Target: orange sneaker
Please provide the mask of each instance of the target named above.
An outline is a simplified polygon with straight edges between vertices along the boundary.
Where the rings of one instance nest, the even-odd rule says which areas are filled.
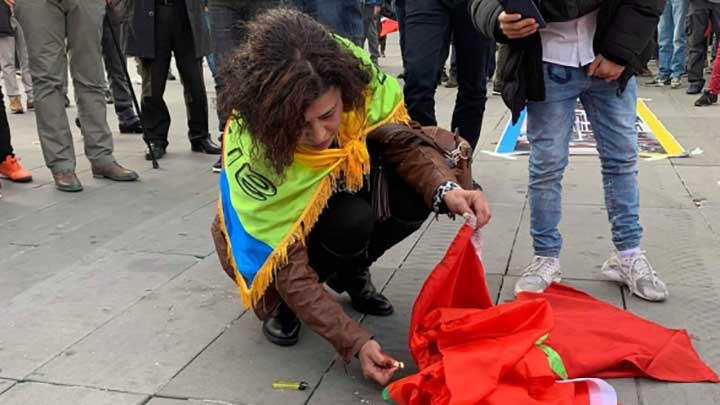
[[[32,177],[31,173],[20,165],[17,158],[9,154],[4,161],[0,162],[0,175],[9,179],[14,182],[28,182],[32,181]]]

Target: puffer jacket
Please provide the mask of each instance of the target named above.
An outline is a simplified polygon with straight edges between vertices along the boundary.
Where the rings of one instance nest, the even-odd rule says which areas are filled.
[[[557,22],[568,21],[598,10],[596,29],[593,45],[595,54],[602,55],[607,59],[626,68],[622,75],[618,80],[618,92],[622,92],[632,76],[643,68],[649,54],[648,49],[665,4],[665,0],[542,0],[540,9],[544,19],[548,22]],[[504,36],[499,28],[498,18],[503,9],[499,0],[471,0],[469,5],[472,20],[476,28],[487,37],[503,43],[508,43],[510,48],[506,65],[500,73],[507,88],[503,88],[503,100],[512,112],[515,122],[528,101],[544,101],[544,80],[542,72],[542,46],[539,33],[521,39],[511,40]]]
[[[371,333],[347,315],[335,298],[331,296],[320,281],[316,271],[310,267],[307,249],[299,242],[288,248],[288,261],[285,266],[277,270],[272,284],[266,291],[263,297],[253,309],[260,320],[269,319],[281,299],[291,307],[299,318],[315,332],[330,342],[347,363],[372,336]],[[383,161],[392,166],[397,174],[402,178],[422,196],[427,206],[431,208],[437,188],[447,181],[459,182],[453,170],[448,167],[444,157],[433,147],[424,144],[418,145],[412,132],[393,133],[391,138],[386,137],[387,132],[378,130],[368,134],[368,142],[381,146]],[[221,229],[218,216],[211,225],[211,231],[221,265],[230,278],[235,280],[234,272],[227,257],[227,244]]]

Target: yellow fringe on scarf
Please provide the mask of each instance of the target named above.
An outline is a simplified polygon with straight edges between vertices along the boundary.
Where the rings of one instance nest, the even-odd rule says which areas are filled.
[[[333,156],[345,158],[334,165],[331,173],[321,181],[314,195],[296,223],[269,256],[252,281],[252,287],[248,288],[246,281],[240,274],[232,255],[230,239],[227,235],[220,200],[218,204],[218,211],[222,232],[227,244],[227,256],[230,264],[234,270],[236,281],[238,285],[243,306],[247,308],[253,307],[260,301],[268,287],[272,284],[276,271],[287,264],[289,247],[295,243],[301,243],[304,247],[306,239],[334,192],[337,180],[342,172],[345,186],[350,191],[357,191],[362,187],[364,176],[370,172],[370,160],[366,144],[367,134],[381,125],[398,122],[403,123],[409,122],[409,116],[404,104],[400,102],[389,116],[368,128],[366,115],[351,111],[342,126],[338,139],[341,149],[329,151]],[[313,154],[299,148],[296,158],[302,163],[312,167],[328,161],[313,158]],[[356,134],[362,131],[358,138],[352,139],[352,133]]]

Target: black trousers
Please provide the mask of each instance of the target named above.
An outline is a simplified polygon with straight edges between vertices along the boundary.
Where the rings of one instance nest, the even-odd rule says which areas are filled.
[[[108,84],[113,95],[115,112],[121,125],[130,125],[137,121],[137,116],[134,109],[130,85],[125,76],[123,64],[127,63],[125,56],[119,54],[114,43],[112,29],[121,49],[124,49],[124,30],[120,21],[109,20],[114,18],[114,15],[109,11],[103,22],[102,51]]]
[[[437,125],[434,98],[438,78],[446,60],[448,46],[451,37],[456,51],[458,90],[451,126],[453,130],[459,129],[460,133],[474,147],[478,142],[485,108],[488,65],[494,51],[494,43],[481,35],[473,26],[466,1],[432,0],[412,0],[404,3],[404,43],[403,52],[405,75],[404,96],[411,118],[423,125]]]
[[[149,94],[144,94],[142,101],[142,121],[147,131],[148,140],[159,145],[167,146],[171,119],[167,106],[163,99],[171,57],[175,55],[176,63],[185,92],[188,124],[188,136],[191,142],[202,140],[209,137],[208,126],[208,102],[204,82],[202,67],[202,58],[196,58],[192,32],[186,11],[180,11],[173,5],[163,6],[157,4],[155,12],[155,59],[142,59],[142,67],[145,71],[145,76],[149,78]]]
[[[4,101],[4,97],[2,92],[2,88],[0,86],[0,162],[4,161],[6,157],[13,154],[13,148],[11,144],[11,140],[10,129],[6,113]]]
[[[687,59],[688,81],[692,82],[699,81],[704,81],[703,71],[705,63],[708,43],[705,34],[709,20],[712,25],[712,32],[716,33],[720,33],[720,4],[712,2],[708,0],[689,0],[688,13],[686,24],[686,30],[688,34],[687,53]]]
[[[375,216],[371,204],[371,192],[368,186],[357,193],[338,192],[331,197],[326,208],[308,237],[307,245],[310,264],[324,282],[331,275],[340,278],[353,278],[358,272],[362,272],[389,249],[417,230],[428,217],[430,210],[425,204],[421,195],[416,192],[402,179],[393,172],[387,170],[391,217],[380,222]]]

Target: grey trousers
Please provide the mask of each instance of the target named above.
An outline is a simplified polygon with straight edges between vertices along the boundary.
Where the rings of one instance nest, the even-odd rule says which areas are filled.
[[[120,124],[125,125],[130,125],[140,120],[135,112],[130,88],[131,84],[127,80],[125,76],[123,65],[127,63],[126,57],[118,53],[113,40],[113,31],[122,51],[125,40],[123,27],[115,21],[111,21],[113,25],[106,19],[103,25],[102,50],[107,78],[108,86],[112,92],[114,101],[114,107]]]
[[[375,16],[373,10],[375,6],[369,5],[365,5],[363,9],[363,31],[364,29],[363,46],[366,38],[367,39],[370,56],[372,61],[377,64],[379,56],[379,44],[378,17]]]
[[[0,66],[2,70],[5,92],[10,97],[16,97],[20,95],[20,91],[17,83],[15,63],[15,56],[17,51],[22,77],[23,84],[27,97],[27,101],[33,102],[33,96],[32,81],[28,65],[28,55],[23,32],[13,15],[11,22],[16,31],[16,36],[0,37]]]
[[[75,170],[76,163],[73,139],[64,105],[63,83],[66,37],[69,50],[69,62],[80,120],[83,124],[81,130],[83,137],[85,154],[93,165],[105,165],[113,162],[113,139],[106,118],[106,102],[104,96],[104,76],[101,49],[102,26],[107,2],[99,0],[24,0],[17,2],[15,12],[20,24],[24,28],[28,46],[30,66],[34,89],[37,128],[46,164],[53,173]]]
[[[712,31],[716,33],[720,33],[720,3],[712,2],[708,0],[689,0],[688,15],[686,21],[686,31],[688,35],[687,52],[687,63],[688,81],[692,82],[699,81],[704,81],[703,71],[705,62],[707,55],[707,40],[704,35],[710,21],[712,25]]]

